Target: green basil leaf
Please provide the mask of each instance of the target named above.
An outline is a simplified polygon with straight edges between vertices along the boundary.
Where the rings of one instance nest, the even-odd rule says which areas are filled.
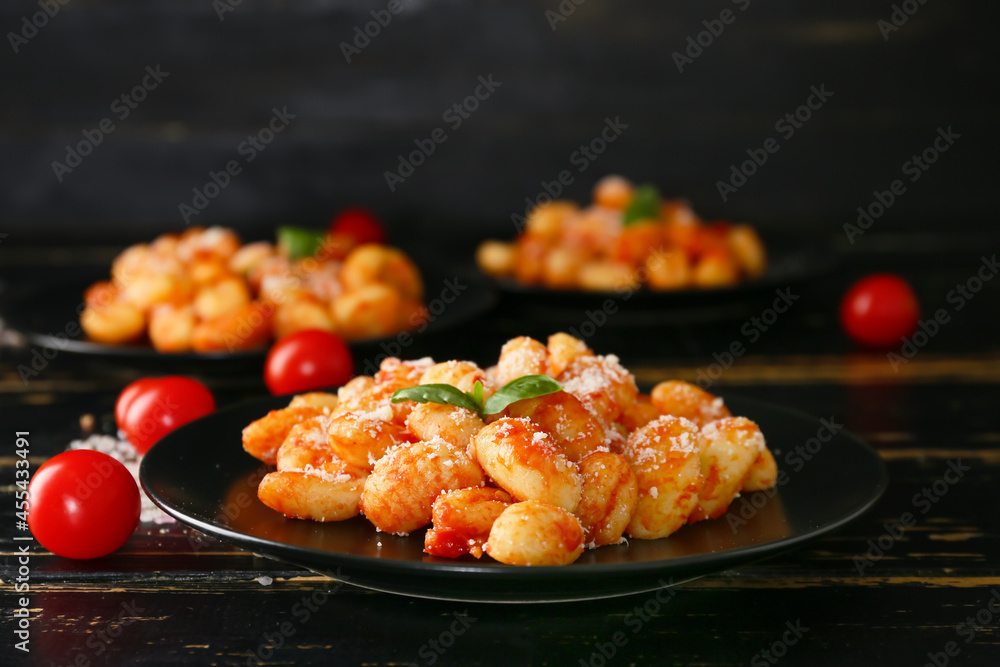
[[[484,389],[483,385],[481,381],[477,380],[474,385],[473,392],[466,392],[477,405],[482,406],[484,401]]]
[[[484,414],[489,415],[500,413],[511,404],[520,400],[547,395],[561,390],[562,386],[552,378],[546,375],[528,375],[516,379],[506,384],[487,400],[484,407]]]
[[[478,414],[482,414],[482,405],[475,402],[468,394],[453,386],[445,384],[425,384],[398,390],[394,392],[390,400],[394,403],[410,400],[420,403],[428,403],[449,404],[468,409]]]
[[[276,233],[278,244],[286,249],[290,259],[294,260],[315,255],[321,246],[326,236],[325,232],[320,230],[297,227],[286,226],[278,228]]]
[[[645,184],[636,188],[632,200],[624,212],[623,222],[625,226],[644,220],[658,220],[660,216],[661,198],[657,188],[650,184]]]

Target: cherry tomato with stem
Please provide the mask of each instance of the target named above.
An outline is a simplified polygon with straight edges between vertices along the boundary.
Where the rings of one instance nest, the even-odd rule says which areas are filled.
[[[28,525],[33,535],[46,549],[60,556],[76,559],[88,559],[100,557],[116,551],[132,536],[139,522],[141,507],[140,492],[133,476],[124,465],[107,454],[90,450],[70,450],[54,456],[37,469],[28,487],[30,502]]]
[[[888,348],[900,344],[902,338],[912,333],[917,327],[920,309],[918,300],[911,286],[900,276],[889,273],[877,273],[865,277],[853,284],[845,294],[840,305],[840,322],[846,333],[859,344],[875,348]]]
[[[359,245],[369,243],[385,244],[387,240],[387,234],[384,227],[370,211],[361,207],[351,207],[340,211],[331,221],[329,227],[330,234],[338,234],[353,237]]]
[[[350,380],[354,371],[353,359],[349,348],[339,336],[322,330],[302,330],[289,335],[277,341],[267,355],[264,372],[265,383],[272,394],[279,395],[340,386]]]
[[[210,390],[200,382],[184,376],[168,376],[160,378],[145,378],[128,385],[119,396],[115,409],[116,423],[127,439],[140,453],[144,453],[163,436],[182,425],[214,412],[215,400]]]

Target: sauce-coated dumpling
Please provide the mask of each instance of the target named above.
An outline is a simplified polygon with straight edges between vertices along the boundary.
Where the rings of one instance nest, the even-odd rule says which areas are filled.
[[[569,511],[575,510],[580,501],[582,490],[582,480],[575,464],[569,461],[549,434],[526,418],[503,418],[485,426],[472,438],[472,449],[481,466],[497,485],[519,501],[533,500],[557,506]]]
[[[245,451],[266,463],[271,465],[275,465],[277,452],[294,426],[303,421],[322,414],[322,410],[313,406],[288,407],[272,411],[263,417],[253,422],[243,429],[242,438]]]
[[[715,420],[730,416],[730,412],[725,406],[721,398],[716,397],[695,385],[686,382],[674,380],[660,383],[654,387],[651,393],[651,401],[661,413],[686,418],[701,426]]]
[[[607,425],[616,421],[623,413],[627,405],[635,401],[638,393],[634,378],[619,362],[618,358],[613,355],[602,356],[584,355],[574,359],[557,378],[563,385],[565,391],[577,397],[588,410]]]
[[[485,549],[491,557],[506,564],[527,566],[566,565],[576,560],[583,551],[583,531],[576,517],[563,509],[546,503],[529,500],[509,505],[494,522]]]
[[[325,408],[331,410],[337,407],[339,401],[338,394],[316,391],[297,395],[289,402],[289,407],[293,407],[312,406],[321,409]]]
[[[575,513],[584,529],[588,547],[619,543],[638,503],[638,481],[628,462],[620,455],[600,450],[587,456],[580,462],[580,470],[584,481],[581,501]]]
[[[509,494],[501,489],[490,487],[472,487],[463,489],[447,491],[439,495],[433,504],[432,511],[433,528],[425,533],[425,552],[433,555],[456,558],[464,554],[470,554],[477,558],[482,557],[483,549],[495,521],[513,501]]]
[[[752,466],[743,484],[742,490],[747,492],[767,490],[774,487],[777,482],[778,473],[777,464],[772,453],[765,446]]]
[[[502,348],[496,371],[498,381],[500,385],[504,385],[520,377],[527,375],[539,375],[546,374],[548,370],[548,351],[545,345],[529,337],[521,336],[508,341]]]
[[[698,428],[691,420],[670,416],[663,416],[630,434],[621,452],[631,465],[637,477],[640,497],[635,511],[628,525],[627,532],[634,537],[645,539],[656,539],[668,536],[684,525],[697,505],[699,492],[704,481],[701,471],[700,451],[701,445]]]
[[[344,473],[333,474],[320,470],[284,470],[270,473],[263,478],[258,489],[258,497],[266,505],[290,518],[307,519],[318,521],[339,521],[351,518],[358,515],[362,488],[366,478]]]
[[[702,473],[706,481],[699,493],[698,505],[689,518],[691,522],[704,519],[717,518],[725,513],[729,505],[742,488],[754,464],[765,448],[764,438],[756,424],[748,419],[741,417],[730,417],[711,422],[702,428],[700,434],[702,445],[700,456]]]
[[[572,361],[581,356],[593,355],[592,351],[583,341],[568,334],[560,332],[549,336],[547,343],[549,372],[554,377],[559,376]]]
[[[366,517],[380,530],[396,534],[406,534],[431,523],[433,501],[444,491],[482,485],[485,481],[483,472],[478,463],[470,458],[465,450],[438,438],[399,446],[388,453],[378,461],[365,483],[361,500],[361,508]]]
[[[569,460],[578,462],[586,456],[603,448],[607,450],[608,438],[604,425],[586,409],[580,400],[573,395],[562,390],[544,396],[518,401],[507,408],[508,416],[526,418],[539,426],[553,437]]]
[[[436,437],[463,448],[467,447],[473,435],[484,426],[483,420],[471,410],[455,406],[432,403],[424,403],[415,406],[406,419],[406,427],[416,437],[423,440],[429,440]]]
[[[391,421],[392,413],[387,407],[374,412],[348,412],[333,416],[330,420],[328,428],[328,444],[338,456],[349,463],[369,469],[392,447],[411,440],[404,427]]]

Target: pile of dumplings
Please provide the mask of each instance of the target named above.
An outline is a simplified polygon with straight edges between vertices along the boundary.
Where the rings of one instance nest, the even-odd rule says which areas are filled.
[[[776,483],[777,467],[758,426],[747,418],[731,416],[722,400],[691,384],[679,381],[660,382],[648,395],[639,392],[634,378],[613,355],[596,355],[583,341],[559,332],[544,342],[521,336],[505,343],[495,366],[484,369],[471,362],[385,359],[374,376],[357,376],[335,393],[306,393],[245,427],[243,449],[276,469],[262,479],[257,493],[262,503],[290,518],[337,522],[363,514],[378,530],[402,536],[429,526],[424,535],[425,553],[441,557],[484,556],[512,565],[564,565],[574,562],[584,550],[621,543],[626,538],[663,539],[688,523],[721,517],[740,492],[769,489]],[[481,382],[486,399],[509,381],[528,375],[549,375],[563,387],[559,391],[514,402],[498,414],[481,415],[472,410],[448,404],[389,401],[397,390],[423,384],[448,384],[469,393]]]
[[[645,192],[621,176],[606,176],[595,184],[592,203],[584,207],[567,200],[548,201],[532,208],[524,220],[524,229],[512,243],[489,239],[479,245],[475,259],[485,274],[502,279],[511,279],[524,286],[539,286],[554,290],[629,291],[644,288],[661,291],[728,287],[763,276],[767,268],[767,250],[753,225],[703,221],[684,200],[649,200],[648,209],[635,220],[628,220],[631,204]]]
[[[233,230],[221,227],[191,228],[180,234],[163,234],[150,243],[130,246],[113,260],[110,280],[97,281],[86,290],[79,322],[90,340],[111,346],[149,342],[160,353],[221,353],[258,349],[301,330],[316,329],[332,332],[349,341],[378,338],[418,328],[427,321],[421,274],[413,261],[399,249],[375,243],[359,245],[354,238],[327,234],[315,254],[293,259],[285,247],[266,242],[244,244]]]

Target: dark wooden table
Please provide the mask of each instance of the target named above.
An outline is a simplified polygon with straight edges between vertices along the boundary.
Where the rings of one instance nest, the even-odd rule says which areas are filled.
[[[0,412],[6,449],[0,453],[2,599],[0,663],[49,665],[200,664],[446,665],[884,665],[994,665],[1000,655],[1000,525],[996,481],[1000,473],[998,281],[990,281],[958,310],[948,292],[969,280],[1000,245],[1000,238],[898,237],[871,234],[849,249],[836,270],[800,287],[801,299],[721,374],[715,386],[841,422],[877,448],[890,471],[889,489],[871,512],[834,534],[783,555],[681,585],[674,596],[646,594],[587,602],[501,605],[432,601],[371,592],[249,553],[177,524],[144,524],[122,551],[95,561],[70,561],[50,554],[33,542],[28,566],[30,654],[16,649],[18,561],[13,498],[15,431],[29,431],[31,470],[80,435],[80,415],[95,414],[98,429],[108,429],[115,396],[125,383],[149,370],[60,354],[36,377],[23,383],[16,367],[31,360],[32,346],[17,348],[9,331],[0,358]],[[893,367],[884,353],[858,351],[838,332],[836,300],[853,278],[879,268],[899,271],[915,284],[926,315],[947,308],[952,319],[909,360]],[[734,340],[743,340],[744,316],[722,321],[624,328],[609,322],[590,341],[599,352],[617,352],[645,386],[667,378],[697,379]],[[543,336],[562,324],[524,318],[509,301],[487,316],[413,345],[412,353],[490,362],[505,339],[521,333]],[[28,285],[105,262],[109,251],[27,248],[15,253],[5,245],[2,275],[6,296]],[[190,369],[211,385],[221,406],[264,393],[259,366],[215,372],[209,367]],[[915,519],[900,533],[894,525],[909,514]]]

